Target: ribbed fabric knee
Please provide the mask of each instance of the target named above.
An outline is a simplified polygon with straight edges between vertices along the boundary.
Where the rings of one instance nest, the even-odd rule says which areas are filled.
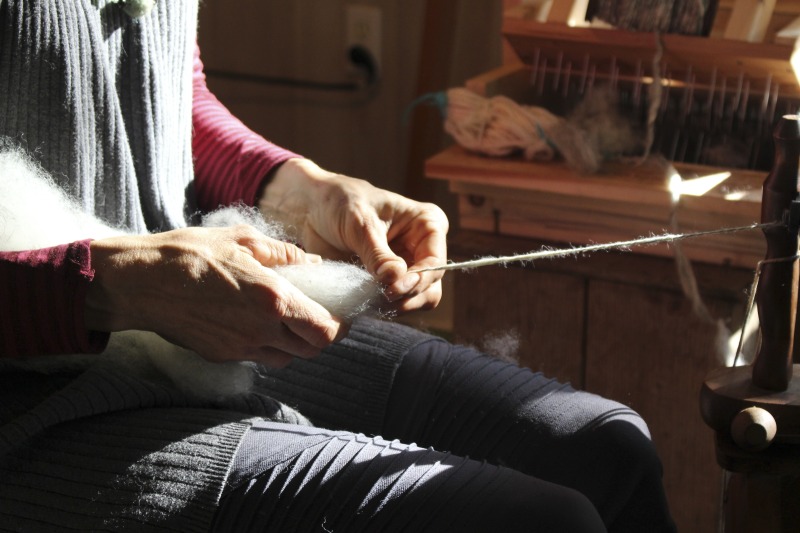
[[[247,433],[234,463],[230,481],[215,519],[214,531],[227,532],[393,532],[470,533],[502,531],[506,533],[547,531],[602,532],[605,528],[593,505],[577,491],[545,482],[509,469],[410,445],[354,434],[268,422],[258,423]]]
[[[575,489],[586,495],[597,508],[611,531],[674,531],[661,482],[661,466],[643,420],[632,409],[613,401],[575,389],[544,376],[485,355],[468,348],[434,340],[417,346],[406,355],[397,371],[389,401],[383,435],[510,467],[532,476]]]

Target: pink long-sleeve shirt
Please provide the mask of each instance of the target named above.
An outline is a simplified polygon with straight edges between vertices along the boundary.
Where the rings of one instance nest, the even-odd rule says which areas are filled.
[[[44,249],[19,252],[0,252],[0,309],[3,315],[0,319],[0,357],[16,357],[62,353],[94,353],[104,350],[109,334],[87,330],[84,324],[84,312],[87,289],[94,276],[91,262],[90,241],[86,240]],[[198,48],[195,48],[193,71],[193,132],[192,148],[195,165],[195,187],[198,205],[204,211],[239,202],[254,206],[257,192],[266,176],[280,164],[297,155],[271,143],[249,129],[231,114],[208,89]]]

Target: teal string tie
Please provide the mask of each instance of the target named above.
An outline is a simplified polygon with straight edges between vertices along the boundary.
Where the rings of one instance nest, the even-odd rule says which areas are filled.
[[[442,115],[443,118],[446,118],[447,112],[448,100],[446,91],[440,91],[438,92],[426,93],[414,99],[405,109],[403,115],[403,125],[407,125],[410,119],[410,115],[415,108],[421,105],[430,105],[438,109]]]

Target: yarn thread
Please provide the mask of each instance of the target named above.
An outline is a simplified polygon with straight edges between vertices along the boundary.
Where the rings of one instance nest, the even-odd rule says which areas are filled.
[[[506,265],[511,263],[528,262],[543,259],[554,259],[580,255],[601,251],[610,251],[615,250],[624,251],[633,247],[675,242],[698,237],[735,233],[748,230],[763,229],[784,225],[783,222],[771,222],[767,223],[754,223],[750,225],[684,233],[667,233],[628,240],[558,249],[543,249],[526,253],[499,257],[491,256],[458,262],[450,262],[444,265],[409,270],[409,273],[421,273],[435,271],[466,270],[494,265]]]
[[[746,328],[753,311],[755,304],[755,299],[763,265],[773,263],[794,261],[800,259],[800,255],[796,255],[787,257],[768,259],[763,260],[758,263],[754,274],[754,278],[750,288],[748,300],[742,325],[736,353],[731,366],[733,367],[737,366],[739,358],[743,348]]]

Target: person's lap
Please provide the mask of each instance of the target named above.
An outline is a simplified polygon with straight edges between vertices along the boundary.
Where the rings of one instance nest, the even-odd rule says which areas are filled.
[[[615,531],[669,531],[671,527],[660,483],[660,466],[641,418],[625,406],[569,387],[530,371],[437,339],[408,331],[409,336],[417,335],[400,358],[388,395],[365,410],[370,415],[346,419],[367,421],[343,428],[334,414],[326,421],[324,414],[351,407],[355,396],[335,402],[340,395],[326,395],[331,404],[315,411],[314,427],[260,420],[247,430],[233,460],[214,524],[218,530],[341,531],[603,531],[603,523]],[[369,340],[371,325],[359,325],[360,343],[350,343],[348,351],[368,346],[358,361],[361,369],[344,386],[361,387],[380,342],[407,331],[401,327],[375,325],[375,343]],[[149,443],[147,410],[103,414],[104,425],[136,432],[138,441]],[[176,414],[153,418],[152,434],[164,438],[166,420],[182,420],[194,411],[161,406],[157,412]],[[74,428],[92,425],[92,417],[55,429],[81,441],[76,450],[90,445],[92,437]],[[339,368],[344,376],[347,364],[329,359],[347,356],[332,348],[320,360],[318,369],[302,366],[309,375],[327,368]],[[59,447],[59,436],[50,431],[41,435],[43,458]],[[119,461],[131,454],[121,434],[110,449],[118,451]],[[33,450],[26,450],[20,468],[40,463]],[[72,482],[60,468],[61,482],[86,484],[78,467]],[[181,441],[204,443],[215,430],[205,436],[180,435]],[[287,395],[277,398],[290,406],[304,403]],[[81,464],[109,459],[81,454]],[[186,503],[199,511],[214,504],[198,502]],[[382,424],[373,424],[374,413],[383,413]],[[148,455],[168,457],[155,448]],[[373,364],[387,365],[395,355]],[[205,420],[202,408],[195,415]],[[175,467],[184,461],[178,454]]]
[[[247,433],[217,519],[217,527],[230,530],[349,531],[536,531],[603,531],[599,516],[616,531],[667,530],[672,529],[660,483],[660,467],[643,420],[629,408],[468,349],[434,339],[417,345],[404,357],[393,381],[382,432],[389,441],[346,432],[302,428],[264,423]]]
[[[605,531],[602,522],[590,502],[576,491],[527,476],[514,470],[433,450],[353,433],[266,422],[254,424],[245,438],[233,468],[233,475],[215,520],[214,531],[345,531],[349,532],[438,531],[482,532],[489,531],[519,532],[536,530],[549,531]]]

